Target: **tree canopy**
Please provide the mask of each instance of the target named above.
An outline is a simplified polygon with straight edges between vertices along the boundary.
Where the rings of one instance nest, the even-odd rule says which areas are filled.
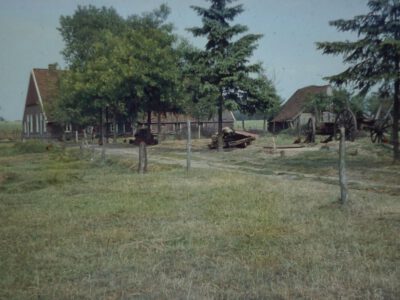
[[[329,42],[323,42],[317,43],[317,48],[323,51],[324,54],[339,55],[343,55],[343,61],[350,65],[346,70],[339,74],[327,78],[331,81],[339,85],[352,84],[364,94],[373,87],[378,87],[379,91],[381,95],[392,95],[393,99],[393,131],[394,159],[400,161],[399,143],[398,136],[400,73],[400,1],[396,0],[369,0],[368,5],[370,10],[369,14],[356,16],[352,19],[348,20],[341,19],[330,22],[330,25],[334,26],[340,31],[357,33],[359,39],[355,41]]]
[[[178,58],[174,47],[176,38],[172,33],[172,26],[165,22],[169,12],[169,8],[163,4],[160,8],[140,16],[133,15],[125,19],[120,16],[111,8],[79,7],[73,16],[61,17],[59,29],[66,45],[63,53],[70,69],[64,75],[61,84],[62,94],[60,104],[65,117],[83,125],[92,122],[95,115],[107,108],[115,115],[131,114],[136,115],[139,110],[146,111],[160,111],[173,110],[175,106],[175,92],[179,79]]]

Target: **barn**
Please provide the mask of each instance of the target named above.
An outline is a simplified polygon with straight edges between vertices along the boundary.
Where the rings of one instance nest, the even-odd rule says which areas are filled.
[[[304,112],[304,109],[308,99],[313,95],[323,94],[330,96],[332,95],[332,89],[330,85],[318,86],[312,85],[314,86],[308,86],[297,90],[282,106],[280,111],[274,118],[271,122],[269,130],[275,132],[285,129],[289,128],[293,128],[306,124],[310,118],[312,114]]]

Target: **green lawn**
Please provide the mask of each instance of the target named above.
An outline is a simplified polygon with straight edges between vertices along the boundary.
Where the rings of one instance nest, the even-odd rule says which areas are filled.
[[[308,178],[292,179],[235,170],[194,169],[188,176],[183,167],[153,163],[148,174],[141,176],[135,172],[135,162],[116,158],[103,164],[89,156],[78,159],[79,152],[55,147],[46,152],[45,146],[37,143],[20,144],[2,143],[0,147],[0,299],[69,299],[73,298],[98,299],[202,299],[206,298],[251,299],[396,299],[400,293],[400,251],[400,205],[398,195],[366,189],[351,189],[351,203],[348,209],[341,209],[337,203],[338,185]],[[214,152],[210,154],[214,159],[239,161],[247,152],[224,152],[224,158]],[[298,171],[305,168],[298,156],[294,164]],[[315,159],[322,159],[317,152]]]

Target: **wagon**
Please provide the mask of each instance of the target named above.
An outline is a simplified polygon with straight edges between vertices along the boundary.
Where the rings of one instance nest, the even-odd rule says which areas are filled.
[[[373,143],[379,143],[388,142],[389,129],[393,126],[393,118],[391,114],[393,106],[392,104],[386,112],[382,112],[382,105],[380,105],[374,117],[370,118],[364,118],[360,120],[361,128],[365,129],[370,131],[370,138]]]
[[[222,131],[223,137],[223,147],[226,148],[230,148],[235,147],[244,148],[251,144],[257,137],[257,136],[258,135],[243,131],[234,130],[228,127],[224,127]],[[218,134],[214,134],[211,138],[211,143],[208,145],[210,149],[214,149],[218,148]]]
[[[330,141],[334,139],[338,140],[341,138],[340,127],[345,127],[345,136],[346,140],[350,141],[354,141],[357,131],[357,120],[353,112],[349,109],[344,109],[337,114],[326,112],[331,117],[326,119],[322,118],[319,119],[314,116],[310,117],[305,128],[305,133],[306,137],[305,142],[308,143],[314,143],[316,134],[328,136],[324,142]]]

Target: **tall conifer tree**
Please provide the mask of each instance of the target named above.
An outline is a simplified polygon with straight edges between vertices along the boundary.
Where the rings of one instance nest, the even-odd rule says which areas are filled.
[[[331,81],[339,85],[344,84],[355,83],[356,87],[365,93],[373,87],[379,87],[381,93],[393,96],[393,130],[394,160],[400,161],[399,142],[398,134],[399,126],[399,103],[400,81],[400,0],[370,0],[368,3],[370,10],[369,14],[356,16],[350,20],[339,20],[331,21],[330,25],[335,26],[340,31],[356,32],[360,38],[356,41],[332,42],[327,42],[317,43],[317,47],[322,50],[324,54],[343,55],[344,62],[350,64],[350,67],[343,72],[327,78]]]
[[[202,18],[202,27],[196,27],[188,29],[196,36],[205,36],[207,39],[205,50],[201,52],[198,63],[202,66],[200,75],[205,86],[211,93],[218,95],[215,103],[218,113],[218,150],[222,150],[222,114],[224,109],[238,109],[242,111],[253,113],[257,110],[258,105],[263,101],[254,97],[257,93],[257,81],[251,75],[263,71],[260,63],[250,64],[248,60],[257,46],[256,42],[260,39],[262,35],[256,34],[248,34],[240,36],[248,30],[246,26],[238,24],[232,26],[229,22],[233,21],[235,17],[244,11],[243,5],[227,6],[237,0],[210,0],[211,4],[209,8],[204,8],[196,6],[191,6]]]

